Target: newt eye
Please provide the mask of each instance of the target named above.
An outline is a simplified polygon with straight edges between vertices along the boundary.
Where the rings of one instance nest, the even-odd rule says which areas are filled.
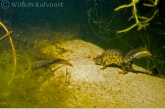
[[[94,58],[93,57],[93,61],[96,63],[94,64],[101,64],[101,60],[98,56]]]

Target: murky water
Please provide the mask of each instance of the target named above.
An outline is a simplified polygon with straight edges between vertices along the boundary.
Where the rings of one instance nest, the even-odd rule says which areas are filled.
[[[132,4],[130,7],[118,9],[117,7],[131,3],[131,1],[126,2],[113,0],[88,0],[76,1],[72,0],[68,1],[56,1],[52,0],[42,1],[30,1],[32,0],[15,2],[9,0],[7,1],[2,1],[0,11],[1,15],[0,16],[1,25],[0,32],[0,64],[0,107],[74,107],[165,107],[164,101],[165,93],[164,89],[165,85],[164,75],[165,61],[164,27],[165,21],[162,12],[162,1],[158,2],[153,0],[155,4],[147,2],[148,5],[142,5],[146,2],[139,0],[136,4],[137,13],[136,14]],[[135,50],[130,53],[132,57],[128,63],[114,65],[110,65],[109,57],[116,57],[115,53],[107,53],[108,56],[112,54],[115,56],[99,57],[103,62],[96,65],[93,60],[97,55],[101,55],[105,49],[114,49],[123,53],[123,57],[131,48],[142,47],[146,49]],[[145,73],[131,70],[133,64],[139,66],[148,71],[152,72],[154,74],[149,75]],[[121,74],[123,66],[121,65],[129,66],[125,69],[128,70],[127,74]],[[115,60],[113,64],[120,58],[118,57],[111,60]],[[102,71],[104,64],[107,64],[106,68]],[[140,23],[137,23],[137,17]],[[147,53],[152,55],[146,55]]]

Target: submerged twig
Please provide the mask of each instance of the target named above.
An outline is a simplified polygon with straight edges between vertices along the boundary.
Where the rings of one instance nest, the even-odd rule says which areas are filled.
[[[148,18],[144,16],[139,16],[137,12],[138,11],[136,7],[136,4],[141,0],[132,0],[132,2],[131,3],[126,5],[122,5],[116,8],[115,7],[115,11],[119,11],[117,10],[130,7],[132,7],[133,14],[135,19],[135,24],[134,24],[131,26],[123,30],[117,31],[117,33],[122,33],[130,30],[136,26],[138,26],[138,29],[136,30],[139,30],[143,28],[144,28],[149,25],[149,21],[150,21],[154,18],[158,11],[158,9],[155,11],[153,15],[149,18]],[[157,5],[159,1],[157,0],[153,1],[150,1],[154,4],[147,4],[145,3],[143,4],[144,6],[153,7]],[[140,21],[141,20],[143,21]]]
[[[5,36],[0,37],[0,40],[4,39],[6,37],[12,33],[14,31],[9,31],[9,32],[4,35]]]
[[[13,31],[8,31],[8,30],[5,25],[1,22],[0,21],[0,25],[5,29],[6,33],[5,35],[0,38],[1,41],[3,39],[7,36],[9,36],[10,43],[12,48],[14,59],[13,58],[14,64],[14,66],[12,76],[15,74],[16,66],[16,54],[14,46],[12,39],[10,35],[12,32]],[[9,81],[9,83],[10,83],[10,82]]]

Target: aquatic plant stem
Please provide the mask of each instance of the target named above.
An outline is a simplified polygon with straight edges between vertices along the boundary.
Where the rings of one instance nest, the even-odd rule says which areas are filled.
[[[158,11],[158,10],[155,11],[153,15],[149,18],[142,16],[138,16],[137,11],[136,4],[140,1],[138,0],[132,0],[132,3],[131,3],[127,5],[122,5],[116,8],[115,7],[115,11],[119,11],[117,10],[124,8],[133,7],[133,9],[132,9],[135,20],[136,23],[133,25],[123,30],[117,31],[117,33],[120,33],[125,32],[130,30],[136,26],[138,26],[138,29],[136,30],[139,30],[143,28],[144,28],[150,24],[148,22],[153,19]],[[151,1],[154,5],[155,7],[157,5],[158,1],[158,0],[154,1],[155,2]],[[144,21],[142,21],[138,20],[140,19]],[[145,6],[146,6],[146,5],[142,4]],[[146,4],[148,5],[150,4]]]
[[[2,40],[14,31],[8,31],[10,32],[4,35],[5,36],[0,37],[0,40]]]
[[[9,40],[12,48],[14,59],[13,58],[14,64],[13,71],[12,76],[12,78],[15,73],[17,60],[16,62],[16,54],[14,46],[12,39],[10,35],[12,32],[13,31],[8,31],[8,30],[2,22],[0,22],[0,25],[5,29],[6,33],[6,35],[4,35],[4,36],[0,38],[1,39],[6,38],[4,37],[9,36]],[[9,82],[10,84],[10,81]]]

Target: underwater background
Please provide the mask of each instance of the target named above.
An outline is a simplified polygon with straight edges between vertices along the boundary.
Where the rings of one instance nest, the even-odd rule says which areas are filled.
[[[129,1],[119,0],[64,0],[2,0],[0,10],[0,22],[8,29],[8,33],[1,24],[0,31],[0,94],[0,107],[165,107],[165,104],[163,104],[165,92],[165,82],[164,78],[165,72],[165,15],[164,10],[165,2],[162,0],[127,0]],[[122,69],[116,69],[116,68],[103,71],[100,71],[99,66],[94,63],[92,59],[98,55],[100,55],[103,50],[112,49],[116,49],[125,53],[132,48],[136,48],[137,47],[144,47],[150,52],[152,56],[147,57],[135,60],[133,63],[146,69],[154,72],[157,75],[136,74],[132,72],[124,75],[118,73],[117,71]],[[130,92],[126,90],[129,87],[132,92],[138,87],[140,91],[135,95],[132,94],[132,99],[123,96],[131,96]],[[152,96],[156,98],[143,99],[143,94],[146,96]],[[118,6],[125,6],[118,10],[115,10]],[[120,89],[112,89],[116,86],[120,86]],[[130,27],[132,28],[122,32],[121,31]],[[151,94],[149,89],[150,89],[155,90]],[[146,84],[147,86],[146,90],[142,90],[145,86]],[[52,60],[61,58],[60,60],[52,61]],[[141,22],[143,23],[137,23],[137,19]],[[51,62],[53,62],[52,66],[49,66]],[[150,102],[145,103],[145,99]],[[142,82],[145,78],[146,83]],[[131,4],[130,6],[126,6],[127,4]],[[142,98],[138,98],[140,94]],[[139,84],[134,85],[134,82]],[[83,67],[83,65],[90,65]],[[88,71],[92,73],[87,74]],[[137,13],[135,11],[135,5],[136,9]],[[51,70],[47,67],[51,67]]]

